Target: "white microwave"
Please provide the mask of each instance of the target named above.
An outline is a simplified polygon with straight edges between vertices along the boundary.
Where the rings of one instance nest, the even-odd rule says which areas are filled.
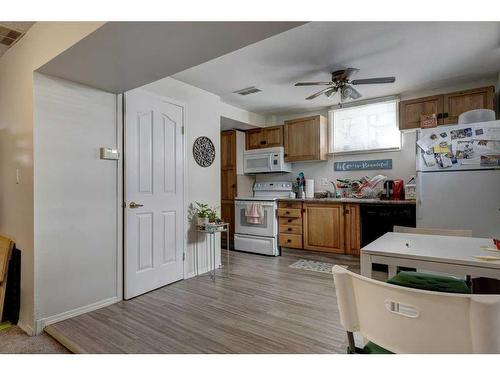
[[[247,174],[266,173],[285,172],[291,172],[291,164],[284,161],[284,147],[274,147],[272,148],[268,148],[252,150],[246,150],[244,153],[244,173]]]

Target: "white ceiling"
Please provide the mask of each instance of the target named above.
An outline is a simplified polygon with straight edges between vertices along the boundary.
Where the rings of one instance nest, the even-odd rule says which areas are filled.
[[[460,23],[446,22],[427,23],[389,22],[313,22],[290,30],[176,74],[174,78],[219,95],[225,102],[253,112],[265,114],[314,109],[339,103],[337,97],[328,99],[324,96],[307,102],[304,98],[322,87],[293,87],[294,83],[301,81],[330,81],[330,71],[347,67],[352,67],[360,69],[355,78],[366,78],[382,76],[396,76],[395,84],[357,86],[364,99],[369,98],[425,90],[481,79],[496,77],[500,67],[500,22],[485,23],[467,22]],[[249,86],[257,86],[262,92],[246,96],[241,96],[232,92]]]
[[[0,21],[0,25],[2,25],[8,28],[18,31],[22,33],[26,33],[29,28],[35,23],[33,22],[12,22]],[[11,47],[2,44],[0,44],[0,57]]]
[[[120,93],[150,83],[270,37],[293,28],[304,24],[304,22],[107,22],[101,27],[41,67],[39,72],[80,83],[114,93]]]

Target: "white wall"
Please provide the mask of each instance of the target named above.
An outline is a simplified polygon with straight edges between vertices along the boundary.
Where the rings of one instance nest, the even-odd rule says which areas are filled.
[[[117,96],[112,94],[67,81],[35,73],[34,83],[34,191],[35,305],[35,317],[37,331],[43,326],[121,299],[122,274],[121,221],[121,206],[118,201],[118,195],[121,190],[121,167],[118,161],[100,160],[99,151],[100,146],[119,148],[121,136],[121,125],[117,116]]]
[[[221,105],[220,98],[216,95],[171,78],[165,78],[142,87],[142,89],[180,102],[185,103],[185,161],[186,165],[185,186],[186,217],[190,204],[196,201],[205,202],[212,206],[220,207],[220,183],[221,179],[220,170],[220,127]],[[214,144],[216,149],[216,159],[210,167],[204,168],[199,166],[195,161],[192,155],[192,145],[198,136],[208,136]],[[186,278],[194,275],[194,259],[195,235],[192,224],[186,218],[186,258],[184,274]],[[199,248],[203,250],[200,254],[200,272],[207,269],[208,265],[204,250],[206,245],[202,237]],[[220,237],[218,239],[216,248],[220,248]],[[218,260],[221,254],[217,254]]]
[[[13,238],[17,245],[22,251],[21,300],[20,326],[30,334],[33,327],[34,293],[33,289],[34,255],[33,233],[34,229],[33,202],[33,71],[102,25],[102,22],[42,22],[35,24],[21,40],[4,54],[0,59],[0,177],[0,233]],[[20,179],[16,184],[16,170],[18,170]]]
[[[220,115],[228,118],[233,120],[256,126],[261,126],[261,127],[266,125],[266,116],[248,111],[231,105],[223,102],[221,102],[220,105],[221,111]]]

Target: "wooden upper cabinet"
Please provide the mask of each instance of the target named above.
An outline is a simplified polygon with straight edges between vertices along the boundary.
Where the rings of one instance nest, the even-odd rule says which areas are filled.
[[[232,169],[236,168],[236,132],[233,130],[229,131],[225,131],[221,133],[221,169]]]
[[[254,129],[248,130],[246,132],[246,150],[265,148],[283,146],[283,125]]]
[[[344,207],[345,238],[344,249],[346,254],[355,255],[360,255],[361,239],[361,229],[360,212],[360,208],[359,204],[345,204]]]
[[[265,128],[264,131],[265,147],[274,147],[283,146],[283,125],[277,125],[279,126],[274,126]]]
[[[261,142],[263,141],[263,132],[261,128],[257,129],[247,130],[245,135],[246,139],[246,149],[248,150],[261,148],[262,146]]]
[[[400,117],[399,126],[400,130],[418,128],[420,127],[420,115],[436,114],[438,118],[438,125],[457,124],[459,115],[470,110],[477,109],[490,109],[494,110],[494,86],[473,89],[461,91],[440,95],[426,97],[403,101],[401,101],[399,107]]]
[[[339,253],[344,253],[344,219],[343,204],[336,204],[328,203],[324,204],[304,203],[303,228],[303,235],[304,249],[319,251]]]
[[[285,161],[289,162],[319,160],[327,160],[328,141],[327,136],[327,119],[323,116],[318,115],[310,117],[290,120],[285,122],[284,129],[284,139]]]
[[[490,109],[494,110],[494,86],[475,89],[457,92],[444,95],[443,104],[443,124],[457,124],[459,115],[465,112],[476,109]]]
[[[400,118],[399,125],[400,130],[418,128],[420,127],[420,116],[422,115],[439,114],[443,112],[443,96],[440,95],[436,96],[432,96],[410,100],[400,102],[399,109],[399,114]],[[442,124],[442,119],[438,119],[438,124]]]

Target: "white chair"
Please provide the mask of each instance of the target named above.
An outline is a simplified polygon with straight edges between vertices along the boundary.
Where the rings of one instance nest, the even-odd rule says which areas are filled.
[[[333,266],[333,274],[341,323],[347,332],[351,351],[355,352],[353,333],[358,332],[366,339],[394,353],[500,353],[500,295],[477,295],[441,293],[402,287],[381,282],[358,275],[338,266]]]

